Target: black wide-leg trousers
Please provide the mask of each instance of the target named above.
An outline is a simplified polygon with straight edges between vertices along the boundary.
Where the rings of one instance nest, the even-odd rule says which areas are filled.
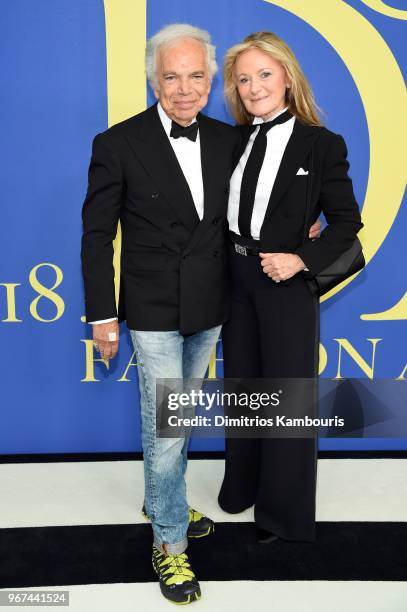
[[[304,277],[298,273],[289,283],[276,283],[263,272],[259,257],[239,255],[231,246],[230,258],[232,301],[230,317],[222,331],[225,378],[311,378],[317,376],[319,347],[319,300],[312,295]],[[218,499],[221,508],[230,513],[238,513],[253,505],[256,526],[271,531],[285,540],[315,541],[315,507],[317,460],[317,437],[311,438],[225,438],[225,473]]]

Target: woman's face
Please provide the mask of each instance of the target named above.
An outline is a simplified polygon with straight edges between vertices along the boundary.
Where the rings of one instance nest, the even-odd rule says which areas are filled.
[[[286,88],[289,86],[285,70],[282,65],[268,54],[256,48],[252,48],[245,51],[238,56],[234,68],[237,87],[240,97],[247,111],[252,115],[261,117],[265,120],[271,117],[286,106],[285,97]]]

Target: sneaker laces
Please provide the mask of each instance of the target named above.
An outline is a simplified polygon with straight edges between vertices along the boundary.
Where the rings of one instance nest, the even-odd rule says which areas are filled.
[[[190,566],[187,555],[188,554],[184,553],[173,555],[165,555],[160,552],[161,558],[158,559],[158,567],[166,585],[179,584],[194,579],[195,575]]]

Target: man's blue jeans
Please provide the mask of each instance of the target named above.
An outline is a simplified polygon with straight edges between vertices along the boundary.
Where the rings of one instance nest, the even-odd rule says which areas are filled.
[[[155,546],[165,553],[161,544],[166,543],[166,549],[169,554],[181,554],[188,546],[187,534],[189,518],[185,479],[189,438],[156,438],[156,379],[177,379],[188,378],[203,379],[213,350],[219,337],[221,325],[184,337],[177,331],[147,331],[129,330],[137,358],[140,395],[143,455],[144,459],[145,499],[146,511],[152,523]]]

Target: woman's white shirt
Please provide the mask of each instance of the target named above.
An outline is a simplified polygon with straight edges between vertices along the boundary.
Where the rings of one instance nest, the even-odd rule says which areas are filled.
[[[257,183],[254,206],[251,222],[251,237],[259,240],[262,226],[277,173],[287,144],[294,128],[295,116],[283,123],[273,126],[267,133],[267,146],[265,156]],[[228,206],[228,217],[229,229],[240,236],[238,223],[240,191],[243,173],[255,139],[259,131],[258,126],[253,132],[231,178]],[[263,118],[255,117],[253,123],[257,125],[263,123]],[[287,110],[286,108],[273,116],[271,120]]]

